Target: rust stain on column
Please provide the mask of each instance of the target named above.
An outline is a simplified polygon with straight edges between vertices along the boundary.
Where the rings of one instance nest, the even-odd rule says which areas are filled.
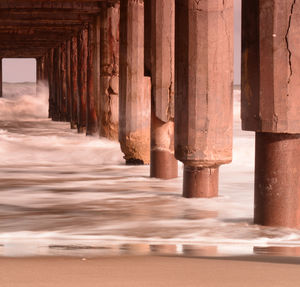
[[[144,90],[148,91],[150,87],[149,82],[144,80],[144,1],[125,0],[121,2],[120,39],[120,92],[119,139],[122,151],[125,155],[124,158],[128,164],[148,164],[150,161],[150,95]]]
[[[101,34],[100,38],[101,44],[101,50],[100,54],[101,60],[101,70],[100,75],[101,79],[100,88],[100,113],[99,111],[100,119],[100,135],[109,139],[117,141],[118,139],[119,111],[119,36],[120,14],[120,4],[108,4],[106,3],[102,5],[101,14]]]
[[[300,18],[300,4],[294,0],[285,1],[275,0],[243,1],[243,8],[242,15],[243,19],[242,68],[242,126],[244,130],[256,131],[255,182],[255,202],[254,219],[255,223],[265,225],[291,227],[300,227],[300,210],[299,206],[300,198],[300,112],[299,88],[300,84],[300,52],[299,48]]]
[[[71,42],[71,106],[70,104],[71,112],[70,110],[71,117],[70,122],[72,130],[73,129],[77,128],[77,124],[78,120],[77,121],[78,115],[77,117],[78,93],[78,60],[77,41],[78,41],[76,36],[73,36]]]
[[[175,82],[176,86],[175,99],[175,157],[185,164],[183,193],[184,197],[209,197],[218,195],[218,186],[217,182],[218,174],[217,170],[220,165],[231,162],[232,156],[232,131],[233,113],[232,109],[233,63],[233,0],[211,0],[201,1],[185,0],[176,0],[176,21],[175,58],[176,69]]]
[[[86,134],[91,135],[96,134],[98,130],[98,122],[96,108],[96,100],[97,92],[95,84],[96,72],[96,49],[96,33],[94,24],[89,24],[88,43],[88,66],[87,73],[88,71],[87,78],[88,84],[87,101],[87,105]]]
[[[174,156],[174,71],[175,56],[174,52],[175,38],[175,2],[166,0],[155,0],[151,2],[151,70],[152,88],[152,104],[151,108],[152,112],[151,121],[151,161],[150,176],[165,179],[169,179],[177,177],[178,173],[178,166],[177,161]]]
[[[87,90],[87,71],[88,49],[88,28],[86,27],[79,33],[78,42],[78,48],[77,46],[78,52],[78,90],[79,94],[78,101],[78,114],[77,119],[78,121],[77,126],[78,132],[85,132],[86,128],[86,112],[87,106],[86,108]]]

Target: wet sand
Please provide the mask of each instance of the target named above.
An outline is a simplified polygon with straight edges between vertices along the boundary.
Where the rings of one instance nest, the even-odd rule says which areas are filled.
[[[7,287],[75,287],[118,286],[127,287],[170,286],[174,287],[191,286],[231,286],[262,286],[266,287],[271,286],[299,286],[300,258],[260,256],[212,258],[201,258],[149,256],[117,256],[115,257],[87,258],[88,259],[69,257],[43,257],[21,258],[0,258],[0,287]]]

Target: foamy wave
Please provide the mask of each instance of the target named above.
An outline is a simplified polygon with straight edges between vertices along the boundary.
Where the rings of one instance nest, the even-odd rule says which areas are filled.
[[[3,83],[3,98],[0,99],[0,120],[4,120],[6,121],[13,120],[20,121],[37,119],[42,118],[47,118],[48,114],[48,89],[46,85],[40,84],[39,89],[41,93],[38,95],[36,95],[36,84],[32,83],[20,84],[13,84]]]

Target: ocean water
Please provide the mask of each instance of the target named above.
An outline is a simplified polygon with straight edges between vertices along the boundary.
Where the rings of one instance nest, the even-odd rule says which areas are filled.
[[[4,84],[4,96],[0,101],[0,256],[65,255],[85,256],[114,255],[133,253],[138,254],[166,254],[208,255],[212,256],[269,252],[278,253],[300,254],[300,230],[262,227],[253,224],[254,133],[240,131],[240,118],[239,91],[235,89],[234,114],[234,154],[232,164],[220,167],[220,197],[212,199],[185,199],[181,197],[182,185],[182,164],[179,165],[179,178],[168,181],[149,178],[149,166],[126,166],[118,143],[95,137],[87,137],[70,129],[68,123],[53,122],[47,118],[48,108],[48,95],[45,86],[41,95],[36,95],[35,84]]]

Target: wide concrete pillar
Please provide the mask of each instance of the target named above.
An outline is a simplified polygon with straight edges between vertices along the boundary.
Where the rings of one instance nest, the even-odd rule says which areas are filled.
[[[3,95],[3,77],[2,62],[2,58],[0,58],[0,97],[4,96]]]
[[[78,42],[78,47],[77,45],[78,53],[78,105],[77,109],[78,113],[77,118],[77,126],[78,132],[82,133],[86,131],[87,105],[87,72],[88,50],[88,25],[79,33]]]
[[[97,72],[97,42],[96,44],[97,37],[96,33],[97,33],[96,25],[90,22],[88,33],[88,45],[87,80],[88,84],[87,99],[87,107],[86,130],[86,135],[95,135],[98,131],[97,105],[97,88],[96,84]]]
[[[144,79],[144,1],[122,0],[120,8],[120,73],[119,132],[119,139],[124,157],[128,164],[149,164],[150,160],[150,98],[146,91],[147,83]]]
[[[300,141],[300,101],[299,97],[300,87],[300,52],[299,48],[300,40],[299,36],[300,4],[293,0],[284,1],[276,0],[257,0],[253,1],[243,1],[242,73],[242,126],[244,130],[256,131],[255,182],[255,198],[254,223],[263,225],[293,227],[300,227],[300,151],[299,147]]]
[[[78,119],[78,111],[77,113],[78,107],[78,96],[79,98],[78,89],[78,59],[77,40],[78,42],[77,36],[73,36],[71,42],[71,63],[70,67],[71,71],[71,93],[70,114],[70,120],[71,128],[73,129],[77,128]]]
[[[100,48],[100,55],[101,59],[100,64],[101,68],[100,75],[100,104],[99,102],[100,109],[99,114],[100,136],[117,141],[118,139],[119,117],[119,38],[120,16],[120,3],[110,4],[104,3],[101,8],[101,25]]]
[[[205,0],[201,1],[185,0],[175,0],[176,6],[175,75],[175,157],[184,163],[184,171],[183,196],[188,197],[213,197],[218,195],[218,166],[231,162],[232,156],[233,88],[233,0]]]
[[[151,130],[151,155],[150,176],[165,179],[169,179],[177,177],[178,173],[178,164],[174,154],[174,92],[175,56],[174,52],[175,38],[175,1],[163,0],[151,0],[151,78],[152,85]]]

